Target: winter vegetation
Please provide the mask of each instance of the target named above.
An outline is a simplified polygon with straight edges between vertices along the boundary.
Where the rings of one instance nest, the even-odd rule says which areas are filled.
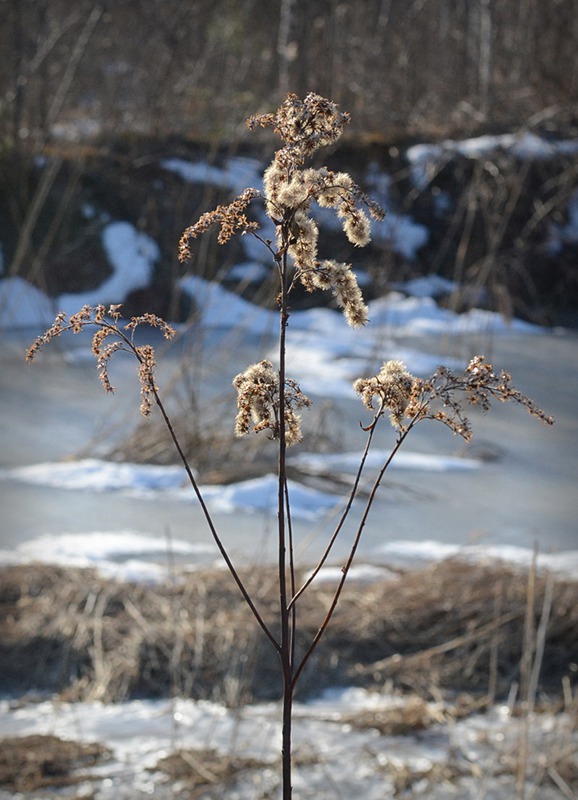
[[[576,0],[525,3],[370,0],[360,3],[277,0],[273,3],[135,0],[120,3],[7,0],[2,4],[0,93],[0,388],[5,406],[0,465],[0,713],[0,800],[19,798],[300,798],[461,798],[562,800],[578,793],[577,596],[578,563],[575,535],[575,338],[572,331],[578,302]],[[21,362],[25,342],[34,370]]]
[[[120,351],[132,355],[137,363],[142,415],[147,418],[156,408],[169,435],[217,549],[256,627],[277,659],[277,676],[281,693],[280,793],[284,800],[293,798],[294,775],[298,766],[293,752],[296,693],[333,621],[366,524],[387,469],[416,425],[438,422],[469,443],[473,432],[466,413],[468,405],[488,412],[495,401],[516,403],[549,426],[554,420],[512,385],[512,378],[504,369],[497,374],[483,356],[472,357],[461,375],[442,365],[427,379],[415,377],[401,360],[387,360],[373,377],[359,377],[353,385],[371,419],[361,428],[367,436],[352,480],[322,555],[307,576],[299,574],[288,468],[288,448],[303,442],[302,413],[312,403],[289,373],[287,360],[292,291],[299,284],[306,293],[331,292],[350,329],[362,328],[369,323],[369,312],[352,265],[321,257],[318,250],[319,226],[310,213],[313,204],[332,210],[340,220],[346,238],[356,247],[365,247],[371,240],[371,218],[379,222],[386,214],[377,202],[357,186],[348,173],[310,165],[315,152],[338,141],[350,116],[319,95],[311,93],[302,99],[290,93],[276,112],[249,118],[247,125],[252,129],[272,127],[282,141],[263,177],[263,189],[247,188],[229,203],[206,212],[183,232],[179,245],[179,260],[189,261],[195,258],[196,241],[213,227],[218,227],[217,243],[225,245],[236,235],[254,237],[267,251],[279,287],[276,298],[278,330],[275,364],[263,359],[249,366],[232,380],[237,393],[236,437],[260,434],[276,452],[275,493],[277,551],[272,620],[265,612],[263,591],[240,571],[211,513],[194,470],[184,450],[157,383],[155,350],[151,344],[140,342],[140,328],[148,326],[159,331],[166,340],[174,339],[175,329],[155,314],[145,313],[124,322],[120,304],[84,306],[72,316],[60,310],[51,326],[28,347],[27,361],[32,362],[45,347],[65,334],[92,333],[91,348],[105,392],[114,392],[109,367]],[[302,611],[317,578],[333,554],[334,545],[349,529],[349,549],[312,631],[303,630]],[[395,443],[378,461],[363,498],[358,496],[375,433],[387,417],[396,432]],[[248,216],[248,207],[259,198],[263,202],[264,212],[276,230],[273,239],[262,232],[260,224]],[[350,522],[353,505],[361,498],[360,517]]]
[[[520,4],[503,0],[457,3],[452,0],[425,0],[408,5],[404,0],[363,0],[359,3],[313,0],[248,0],[242,3],[205,0],[133,0],[109,5],[96,0],[79,0],[72,11],[65,0],[5,0],[0,45],[4,54],[0,76],[4,91],[3,134],[22,144],[68,138],[73,130],[78,143],[113,136],[120,130],[128,135],[178,133],[195,140],[232,141],[241,134],[241,121],[253,113],[272,109],[289,90],[303,96],[314,88],[353,113],[351,134],[379,141],[394,141],[400,137],[455,138],[519,128],[522,123],[552,133],[574,136],[576,121],[576,0],[526,0]]]

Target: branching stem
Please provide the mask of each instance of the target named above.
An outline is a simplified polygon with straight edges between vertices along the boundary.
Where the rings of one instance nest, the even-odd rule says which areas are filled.
[[[407,437],[415,422],[413,419],[406,428],[400,433],[392,450],[380,470],[374,482],[369,496],[352,545],[349,554],[341,571],[342,573],[328,610],[320,626],[311,643],[294,672],[293,679],[293,686],[297,683],[303,670],[313,653],[327,628],[336,608],[346,581],[348,574],[354,560],[363,531],[380,485],[386,471],[395,456]]]

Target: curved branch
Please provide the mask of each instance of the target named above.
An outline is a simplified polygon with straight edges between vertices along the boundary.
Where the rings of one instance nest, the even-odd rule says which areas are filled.
[[[192,487],[199,502],[212,536],[225,562],[243,597],[261,628],[278,653],[280,646],[258,610],[236,569],[217,531],[200,489],[176,435],[167,413],[155,387],[151,387],[158,407],[184,467]]]
[[[346,562],[342,568],[342,575],[326,615],[303,658],[294,673],[293,680],[293,688],[327,628],[335,610],[339,600],[350,569],[357,551],[363,530],[372,507],[383,476],[417,420],[415,416],[401,433],[395,445],[387,459],[381,468],[374,483],[365,507],[363,515],[358,527],[355,538]]]
[[[369,432],[366,443],[349,497],[340,519],[329,541],[323,554],[312,572],[297,592],[293,596],[290,602],[289,607],[295,604],[299,598],[311,584],[326,562],[329,556],[337,538],[347,519],[353,505],[358,489],[362,474],[369,451],[376,426],[379,419],[382,414],[383,408],[383,404],[376,414],[372,423],[368,428],[363,429]]]

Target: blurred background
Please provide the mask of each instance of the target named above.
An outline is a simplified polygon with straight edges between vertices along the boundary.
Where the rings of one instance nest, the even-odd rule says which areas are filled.
[[[76,0],[0,0],[0,276],[22,278],[51,297],[96,288],[112,271],[101,234],[109,220],[124,220],[152,238],[160,248],[151,283],[123,299],[129,311],[153,310],[178,321],[192,310],[177,288],[183,270],[176,257],[179,234],[204,210],[232,194],[211,183],[187,182],[161,168],[162,159],[177,157],[219,165],[238,153],[267,163],[275,143],[264,133],[250,134],[243,123],[250,114],[274,111],[288,91],[303,95],[311,90],[328,97],[351,113],[352,121],[338,150],[321,157],[346,165],[362,183],[375,165],[386,177],[385,206],[426,230],[417,247],[403,248],[395,231],[379,249],[369,249],[359,265],[369,273],[368,292],[379,295],[397,281],[435,273],[455,281],[448,301],[457,311],[474,303],[544,324],[573,324],[578,300],[578,194],[578,0],[251,0]],[[215,253],[215,245],[207,242],[195,268],[208,277],[239,260],[239,252]],[[415,151],[423,143],[443,143],[439,150]],[[423,168],[416,180],[415,163]]]
[[[383,143],[411,137],[466,136],[484,131],[530,125],[552,133],[571,134],[576,123],[578,10],[575,0],[361,0],[353,3],[340,0],[115,0],[80,0],[72,5],[64,0],[2,0],[2,133],[16,148],[39,147],[62,138],[116,137],[119,133],[158,136],[177,134],[193,139],[221,143],[240,135],[239,126],[247,115],[276,107],[287,90],[302,94],[313,90],[333,99],[353,114],[352,134]]]

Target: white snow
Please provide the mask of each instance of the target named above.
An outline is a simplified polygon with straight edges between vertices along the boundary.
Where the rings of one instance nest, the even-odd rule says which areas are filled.
[[[102,233],[102,243],[109,262],[113,269],[113,275],[97,288],[89,292],[60,295],[55,303],[59,311],[63,311],[67,314],[73,314],[85,305],[95,306],[100,303],[105,305],[122,303],[130,292],[147,287],[151,281],[155,262],[160,258],[160,251],[157,244],[147,235],[138,231],[129,222],[113,222],[105,226]]]
[[[435,298],[445,294],[449,294],[457,288],[456,283],[437,275],[431,275],[413,279],[403,282],[392,284],[392,288],[397,291],[401,291],[411,296],[425,298],[423,297]]]
[[[255,159],[240,157],[233,157],[222,167],[211,165],[204,161],[194,162],[179,158],[164,159],[160,164],[163,168],[178,175],[186,182],[193,183],[210,184],[225,189],[229,189],[238,194],[242,193],[246,188],[253,188],[260,189],[262,185],[262,165]]]
[[[444,472],[466,470],[475,470],[481,467],[481,462],[472,459],[414,452],[405,450],[398,453],[392,462],[390,468],[394,470],[411,470],[425,472]],[[313,453],[303,453],[290,458],[290,463],[302,466],[313,472],[320,472],[331,470],[353,474],[357,472],[360,458],[358,453],[317,454]],[[391,452],[386,450],[372,449],[368,455],[366,462],[366,470],[372,470],[379,469]]]
[[[102,243],[113,271],[112,276],[94,290],[81,293],[66,294],[50,299],[41,291],[19,277],[11,277],[0,281],[0,329],[10,329],[20,327],[41,327],[50,325],[59,311],[73,315],[85,305],[110,304],[123,303],[130,292],[147,287],[151,281],[154,265],[161,255],[158,246],[148,235],[136,230],[129,222],[111,222],[103,228]]]
[[[203,494],[210,508],[216,511],[231,513],[240,510],[265,513],[275,517],[277,510],[278,480],[273,474],[225,486],[210,486],[202,487]],[[321,517],[328,511],[332,510],[341,504],[341,497],[309,488],[288,480],[288,491],[290,499],[292,517],[297,520],[315,520]]]
[[[180,287],[194,300],[203,322],[207,327],[222,328],[237,328],[246,329],[258,335],[271,334],[277,329],[277,314],[273,311],[256,306],[248,301],[225,289],[219,283],[206,281],[198,276],[190,275],[180,280]]]
[[[176,489],[182,486],[186,476],[181,466],[160,466],[114,462],[107,462],[97,459],[84,459],[72,461],[36,464],[10,470],[0,470],[0,478],[11,478],[34,484],[72,489],[89,489],[96,492],[123,491],[129,490],[138,495],[145,496],[152,491],[159,490]]]
[[[411,166],[414,185],[422,190],[428,184],[431,176],[445,161],[456,153],[471,159],[478,159],[492,152],[499,150],[509,151],[515,156],[521,159],[546,160],[558,155],[574,156],[578,151],[578,140],[549,140],[530,132],[526,131],[518,134],[487,135],[459,141],[446,140],[438,144],[417,144],[407,149],[406,156]]]
[[[393,292],[371,302],[369,306],[371,323],[377,326],[388,326],[394,329],[398,335],[406,335],[443,334],[504,333],[508,331],[514,331],[518,333],[535,333],[541,330],[538,326],[515,319],[506,322],[498,313],[477,309],[459,315],[449,309],[439,307],[431,296],[406,297],[398,293]]]
[[[46,535],[21,543],[15,551],[0,551],[0,564],[41,562],[69,567],[97,569],[101,575],[121,581],[137,583],[161,583],[175,576],[172,570],[174,561],[187,560],[187,569],[191,569],[191,564],[214,564],[218,554],[215,546],[198,543],[192,543],[170,537],[155,538],[132,531],[120,531],[113,532],[97,531],[81,535],[77,533],[64,533],[60,535]]]
[[[123,492],[152,502],[161,495],[170,495],[170,499],[197,502],[193,489],[188,485],[184,469],[179,466],[158,466],[111,462],[95,459],[86,459],[73,461],[43,463],[17,468],[0,470],[0,480],[16,480],[37,485],[58,487],[63,489],[99,492]],[[204,498],[212,510],[224,513],[233,513],[238,510],[261,512],[275,516],[277,508],[277,478],[271,475],[223,486],[200,486]],[[339,503],[340,497],[310,489],[293,482],[289,482],[293,518],[298,519],[314,520]]]
[[[271,268],[261,263],[253,261],[249,261],[233,265],[228,271],[226,275],[227,279],[241,282],[254,283],[259,283],[264,280],[269,276]]]
[[[556,763],[556,753],[576,751],[577,736],[570,714],[532,714],[529,719],[513,716],[505,705],[444,725],[441,708],[431,701],[422,707],[436,721],[428,729],[403,736],[383,736],[374,728],[356,728],[350,721],[359,713],[384,715],[410,705],[413,700],[360,689],[330,690],[311,703],[295,703],[293,727],[294,793],[303,800],[330,800],[363,796],[364,800],[379,800],[394,795],[394,777],[402,772],[425,773],[434,766],[454,765],[462,777],[453,780],[415,781],[416,794],[436,800],[458,797],[468,800],[508,800],[516,795],[516,767],[523,741],[527,743],[527,786],[530,791],[534,777],[540,774],[540,764]],[[75,786],[76,797],[89,796],[101,800],[135,800],[149,796],[168,798],[174,796],[155,767],[160,759],[178,750],[214,750],[220,754],[254,759],[264,765],[255,772],[242,773],[233,786],[214,786],[209,796],[237,800],[251,800],[257,796],[279,798],[280,706],[275,703],[254,705],[231,711],[213,702],[177,699],[170,701],[143,700],[110,705],[94,702],[75,703],[48,701],[11,707],[9,701],[0,701],[4,736],[53,735],[84,742],[99,742],[112,749],[113,758],[87,771],[93,776]],[[542,783],[540,800],[553,800],[564,796]]]
[[[382,361],[392,358],[402,359],[411,371],[420,375],[430,375],[439,365],[439,357],[391,341],[391,333],[395,332],[396,338],[428,335],[491,334],[512,332],[532,334],[540,331],[540,327],[518,320],[506,322],[497,313],[475,309],[463,315],[439,307],[430,296],[408,297],[396,291],[368,303],[370,322],[364,329],[354,330],[348,326],[341,313],[324,307],[292,312],[289,321],[287,360],[291,375],[299,381],[304,392],[329,397],[352,396],[351,385],[355,379],[380,368]],[[194,299],[206,326],[218,328],[238,328],[259,336],[273,336],[278,328],[278,317],[275,311],[256,306],[213,282],[208,282],[197,276],[189,276],[181,279],[181,288]],[[460,368],[464,365],[451,359],[443,359],[449,368]],[[276,354],[273,348],[266,356],[275,363]]]
[[[534,552],[531,548],[507,545],[454,545],[432,540],[424,539],[420,541],[393,541],[383,544],[378,549],[379,556],[388,564],[395,566],[414,567],[451,558],[473,561],[479,563],[491,563],[495,561],[502,561],[516,567],[529,568],[535,558],[537,568],[549,571],[573,580],[578,580],[578,550],[553,553]]]
[[[464,332],[504,333],[510,330],[531,334],[539,329],[514,319],[508,327],[497,314],[477,310],[461,315],[439,308],[431,297],[407,297],[397,292],[370,302],[370,325],[360,330],[351,330],[340,313],[324,308],[293,312],[290,317],[287,356],[289,375],[298,380],[305,394],[330,398],[355,398],[351,384],[356,378],[376,372],[386,358],[401,358],[414,374],[430,375],[438,367],[439,357],[392,341],[391,332],[403,337]],[[104,462],[93,458],[80,461],[40,464],[0,471],[0,478],[63,488],[104,492],[121,491],[144,497],[155,497],[160,492],[170,492],[174,498],[195,499],[191,489],[187,487],[182,468]],[[193,297],[208,328],[243,329],[254,336],[274,337],[278,324],[277,312],[254,305],[220,286],[193,275],[181,280],[181,287]],[[157,252],[148,240],[129,226],[112,223],[107,229],[107,240],[117,266],[114,278],[106,284],[117,287],[119,295],[145,277]],[[240,509],[275,514],[275,481],[271,475],[259,479],[223,487],[203,487],[204,494],[212,509],[227,513]],[[393,468],[438,472],[479,468],[478,462],[462,459],[404,452],[393,461]],[[52,320],[49,301],[39,292],[18,279],[11,279],[15,290],[22,290],[24,300],[12,308],[17,317],[3,315],[3,319],[17,319],[29,324]],[[321,516],[337,502],[335,496],[294,485],[292,491],[295,519],[313,519]],[[352,471],[355,459],[348,452],[329,456],[300,456],[328,468]],[[75,296],[74,311],[85,302],[96,302],[96,296]],[[370,454],[369,464],[384,461],[384,452]],[[446,366],[462,369],[463,364],[445,358]],[[274,362],[277,354],[273,348],[267,355]]]
[[[40,290],[18,277],[9,277],[0,281],[0,329],[9,329],[31,327],[40,327],[49,326],[54,320],[56,312],[48,297]]]
[[[354,582],[360,584],[365,584],[378,583],[387,580],[398,579],[399,575],[385,567],[362,563],[351,565],[347,575],[347,583]],[[315,577],[315,583],[336,584],[343,578],[343,570],[341,566],[324,566]],[[308,573],[307,577],[313,573]]]

